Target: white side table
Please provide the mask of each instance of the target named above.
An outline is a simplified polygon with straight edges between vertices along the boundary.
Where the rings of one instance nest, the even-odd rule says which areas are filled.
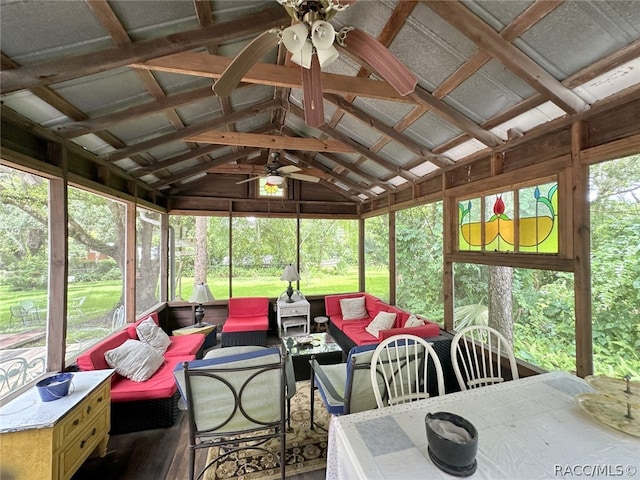
[[[277,321],[279,332],[279,336],[287,335],[287,329],[296,326],[300,326],[304,327],[304,334],[310,334],[310,304],[305,298],[299,299],[292,303],[287,303],[286,296],[277,300]]]

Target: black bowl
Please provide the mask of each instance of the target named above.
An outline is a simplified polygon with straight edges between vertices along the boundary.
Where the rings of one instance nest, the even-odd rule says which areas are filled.
[[[475,472],[477,464],[476,457],[478,442],[478,432],[474,425],[461,416],[447,412],[427,413],[425,420],[425,425],[429,449],[430,458],[437,467],[450,474],[458,476],[468,476]],[[439,421],[445,421],[454,425],[449,430],[459,430],[448,435],[438,428]]]

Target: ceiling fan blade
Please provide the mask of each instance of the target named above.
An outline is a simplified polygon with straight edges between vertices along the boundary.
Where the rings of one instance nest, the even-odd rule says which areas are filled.
[[[356,28],[348,32],[344,41],[346,48],[342,47],[341,50],[348,54],[354,55],[365,61],[370,67],[393,87],[399,94],[404,96],[414,91],[417,81],[417,77],[384,46],[373,37],[366,33]]]
[[[289,173],[287,176],[291,178],[303,181],[311,182],[316,183],[320,181],[320,178],[308,175],[296,173]]]
[[[279,37],[275,30],[269,30],[261,34],[248,44],[234,59],[223,72],[219,79],[214,84],[212,88],[215,94],[221,97],[226,97],[230,95],[244,76],[255,63],[279,43]]]
[[[286,165],[277,169],[278,172],[283,173],[292,173],[297,172],[301,170],[301,168],[294,165]]]
[[[318,127],[324,124],[323,95],[322,93],[321,70],[317,55],[313,54],[311,61],[311,69],[302,68],[302,78],[303,96],[305,123],[311,127]]]
[[[236,182],[236,184],[240,184],[247,183],[251,181],[256,180],[262,178],[262,176],[255,176],[257,177],[253,177],[240,181]]]

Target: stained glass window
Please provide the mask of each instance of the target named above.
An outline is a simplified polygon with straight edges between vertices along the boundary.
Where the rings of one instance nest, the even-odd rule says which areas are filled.
[[[459,219],[458,251],[512,252],[510,251],[533,253],[558,253],[558,238],[557,213],[558,207],[557,182],[521,188],[516,191],[505,191],[479,198],[468,199],[458,202]]]

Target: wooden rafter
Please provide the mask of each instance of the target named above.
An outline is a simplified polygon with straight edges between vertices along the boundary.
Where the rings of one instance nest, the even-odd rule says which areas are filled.
[[[353,150],[336,141],[324,141],[319,139],[311,138],[294,137],[273,135],[260,135],[249,133],[219,132],[207,132],[189,137],[188,140],[200,143],[209,143],[225,145],[250,146],[263,148],[284,149],[290,149],[306,151],[331,152],[339,152],[348,153]]]
[[[98,52],[94,52],[26,66],[0,72],[0,93],[4,94],[14,91],[53,84],[156,58],[177,53],[212,44],[218,44],[232,39],[262,32],[266,29],[280,26],[288,17],[282,7],[275,7],[229,22],[214,24],[201,28],[135,43],[121,47],[116,47]]]

